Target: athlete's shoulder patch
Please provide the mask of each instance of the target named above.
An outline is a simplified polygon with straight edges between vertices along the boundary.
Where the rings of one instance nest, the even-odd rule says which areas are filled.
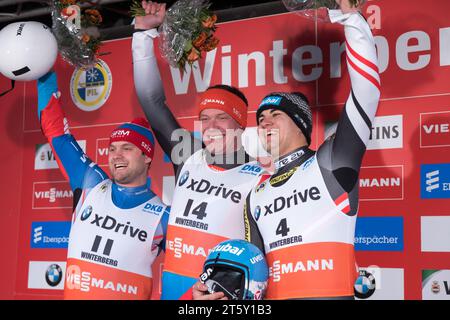
[[[270,177],[272,175],[268,174],[262,174],[258,183],[257,184],[255,188],[255,193],[257,193],[261,191],[266,187],[267,181]]]
[[[316,155],[313,155],[302,164],[301,167],[302,170],[306,170],[316,159]]]

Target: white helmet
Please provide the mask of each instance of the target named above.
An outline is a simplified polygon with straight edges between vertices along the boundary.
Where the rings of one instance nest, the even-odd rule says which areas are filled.
[[[47,73],[53,66],[57,58],[58,48],[56,40],[49,27],[39,22],[31,21],[11,23],[0,31],[0,72],[5,76],[13,80],[26,81],[36,80]]]

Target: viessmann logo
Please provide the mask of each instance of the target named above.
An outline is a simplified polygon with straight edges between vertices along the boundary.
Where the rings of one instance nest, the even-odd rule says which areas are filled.
[[[57,169],[58,165],[55,157],[49,143],[44,144],[40,144],[36,145],[35,157],[34,166],[35,170]],[[83,151],[86,152],[86,140],[77,141]]]
[[[32,207],[33,209],[46,208],[72,208],[73,202],[73,193],[69,183],[65,181],[50,181],[46,182],[37,182],[33,183],[33,200]]]
[[[333,259],[315,259],[313,260],[299,261],[295,262],[283,263],[279,260],[274,261],[273,264],[269,268],[269,277],[271,277],[273,282],[277,282],[281,281],[282,275],[286,274],[290,274],[300,272],[330,271],[334,271],[334,263]]]
[[[360,173],[359,187],[360,195],[360,200],[403,200],[403,165],[394,165],[392,166],[366,167],[362,167]]]
[[[450,198],[450,164],[422,164],[421,167],[421,198],[426,199],[439,199]]]
[[[420,134],[420,143],[421,147],[425,148],[430,147],[446,147],[450,146],[450,114],[449,110],[444,112],[438,112],[424,113],[420,114],[420,125],[421,129]]]
[[[174,240],[167,240],[166,244],[167,244],[166,248],[170,251],[174,251],[174,257],[179,259],[183,257],[183,255],[200,256],[206,258],[209,253],[209,250],[204,248],[205,247],[197,246],[183,242],[183,238],[176,237]]]
[[[75,265],[71,265],[67,267],[66,274],[66,288],[70,290],[79,290],[85,292],[89,292],[93,289],[97,289],[114,292],[124,293],[136,296],[138,296],[139,292],[138,286],[134,286],[127,283],[108,280],[103,277],[95,277],[89,272],[81,270],[79,266]]]

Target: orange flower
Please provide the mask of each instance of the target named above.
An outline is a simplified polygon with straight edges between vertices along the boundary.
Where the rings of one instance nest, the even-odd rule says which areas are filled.
[[[81,41],[84,43],[88,43],[90,40],[90,36],[87,34],[83,34],[82,37]]]
[[[204,43],[203,47],[202,45],[202,50],[206,51],[210,51],[216,48],[219,42],[219,39],[212,36]]]
[[[202,25],[206,28],[212,28],[216,22],[217,20],[217,15],[215,14],[211,15],[213,16],[208,16],[208,18],[202,21]]]
[[[93,24],[97,25],[101,23],[102,21],[102,17],[98,10],[94,9],[86,9],[85,12],[87,19]]]
[[[187,57],[188,62],[191,64],[196,61],[200,58],[200,55],[198,51],[194,48],[192,48]]]
[[[72,5],[76,3],[76,0],[62,0],[60,1],[62,5],[68,5],[66,6]]]
[[[204,32],[203,32],[193,41],[193,45],[198,48],[200,48],[204,43],[207,38],[207,34]]]

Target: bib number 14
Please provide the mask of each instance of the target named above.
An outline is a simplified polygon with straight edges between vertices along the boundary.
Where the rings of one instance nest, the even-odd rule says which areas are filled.
[[[191,199],[189,199],[186,206],[183,216],[188,217],[189,215],[190,214],[195,215],[197,219],[201,220],[206,217],[207,213],[206,212],[207,203],[205,202],[200,203],[199,205],[194,208],[192,210],[192,206],[194,201]]]

